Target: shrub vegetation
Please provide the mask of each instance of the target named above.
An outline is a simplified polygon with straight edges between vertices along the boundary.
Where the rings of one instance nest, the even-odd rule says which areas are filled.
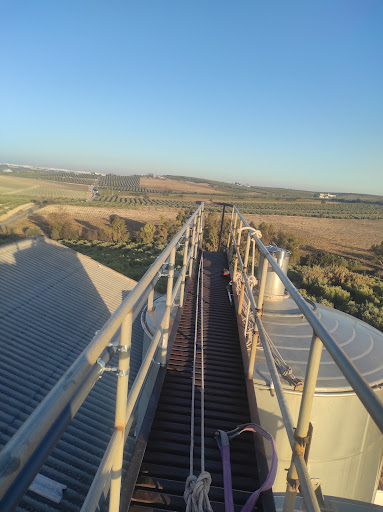
[[[295,265],[289,273],[289,277],[300,290],[303,295],[319,303],[339,309],[360,319],[383,331],[383,280],[377,275],[368,275],[360,270],[361,266],[357,260],[348,260],[325,252],[303,258],[299,265]]]

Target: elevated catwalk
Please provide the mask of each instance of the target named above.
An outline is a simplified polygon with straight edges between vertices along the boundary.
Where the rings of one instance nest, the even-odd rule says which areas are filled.
[[[183,494],[189,471],[190,428],[193,361],[198,271],[190,284],[184,308],[172,350],[162,390],[130,505],[130,512],[145,512],[157,510],[185,511]],[[227,266],[226,254],[221,253],[203,252],[203,305],[205,384],[205,464],[212,477],[212,485],[209,495],[214,512],[224,512],[222,465],[220,453],[213,435],[217,429],[229,430],[250,420],[235,312],[229,301],[226,289],[229,279],[222,276],[222,269]],[[235,506],[243,505],[251,492],[260,486],[257,470],[252,434],[246,433],[231,442],[231,458]],[[200,469],[201,438],[200,434],[201,372],[201,356],[198,348],[196,375],[194,474],[198,476]],[[258,508],[262,511],[262,504],[260,499]],[[198,345],[201,338],[198,333]]]

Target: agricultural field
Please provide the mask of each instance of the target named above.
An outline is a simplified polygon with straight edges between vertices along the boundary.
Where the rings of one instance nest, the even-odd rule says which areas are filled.
[[[177,214],[177,210],[162,209],[156,210],[152,209],[144,210],[126,210],[111,208],[100,208],[83,206],[61,205],[48,205],[40,210],[35,214],[16,222],[13,226],[15,233],[21,234],[29,227],[39,227],[45,234],[49,235],[48,220],[55,216],[68,216],[75,221],[75,224],[80,227],[86,227],[91,229],[104,228],[108,225],[110,216],[117,215],[125,220],[129,232],[134,232],[138,231],[148,222],[159,224],[161,215],[174,222]]]
[[[269,187],[240,185],[240,184],[217,181],[200,178],[196,178],[180,176],[166,176],[173,180],[177,180],[183,183],[187,181],[197,184],[206,184],[211,186],[219,193],[225,193],[229,194],[233,197],[257,197],[265,199],[284,200],[315,199],[316,192],[298,190]]]
[[[237,205],[243,214],[281,215],[311,217],[315,217],[349,219],[372,219],[374,220],[383,219],[383,204],[378,204],[370,202],[351,203],[341,202],[328,202],[322,205],[320,201],[312,202],[288,202],[284,203],[269,201],[271,202],[238,202]]]
[[[92,201],[93,205],[96,204],[100,206],[123,208],[140,208],[144,207],[157,208],[163,208],[168,209],[173,208],[177,209],[186,208],[193,208],[197,205],[195,201],[188,201],[172,199],[150,199],[142,197],[132,197],[120,195],[108,194],[101,194]]]
[[[197,183],[192,181],[187,180],[183,181],[172,179],[168,176],[166,179],[143,177],[140,178],[141,187],[149,189],[155,189],[161,191],[168,191],[180,193],[193,193],[214,194],[219,193],[226,194],[226,191],[219,188],[208,183],[201,182]]]
[[[220,193],[224,194],[227,192],[217,189],[219,188],[206,183],[195,183],[192,181],[184,181],[174,180],[169,177],[165,179],[145,177],[141,177],[137,175],[127,176],[120,176],[108,175],[99,178],[97,185],[99,189],[114,191],[126,191],[137,192],[158,193],[165,192],[169,193],[212,194]]]
[[[33,203],[30,203],[30,198],[20,197],[4,196],[0,196],[0,222],[5,220],[14,214],[23,209],[27,209],[28,207],[33,206]]]
[[[63,183],[53,181],[46,181],[39,179],[25,178],[0,174],[0,195],[13,196],[22,196],[30,199],[42,197],[52,199],[58,199],[65,198],[75,200],[85,200],[89,186],[81,184]]]
[[[290,232],[302,239],[302,245],[307,253],[313,249],[318,250],[323,250],[349,258],[355,258],[360,260],[367,266],[371,264],[371,255],[367,250],[374,244],[379,244],[383,239],[383,220],[332,219],[266,215],[244,215],[248,222],[253,221],[257,226],[262,222],[274,225],[277,231]],[[111,215],[118,215],[126,220],[128,231],[137,232],[147,221],[158,225],[161,216],[172,221],[176,221],[177,209],[164,207],[155,209],[139,207],[135,209],[97,207],[95,202],[92,207],[86,206],[62,205],[49,205],[41,209],[35,214],[16,222],[13,226],[16,233],[22,234],[24,230],[30,227],[38,226],[43,229],[47,224],[48,219],[55,215],[69,215],[79,226],[91,228],[105,228]],[[198,205],[194,204],[192,210]]]
[[[94,173],[76,172],[58,170],[25,168],[26,167],[12,166],[10,167],[0,163],[0,176],[2,175],[23,178],[39,179],[81,184],[90,185],[95,183],[99,176]]]
[[[44,180],[53,181],[61,183],[69,183],[85,185],[93,185],[96,183],[97,177],[93,176],[89,174],[80,175],[76,173],[25,173],[24,177],[40,179]],[[26,174],[32,174],[29,176]]]
[[[98,187],[111,190],[120,190],[145,191],[140,189],[144,186],[140,182],[140,176],[136,175],[128,176],[123,176],[107,175],[99,178],[98,183]]]
[[[383,203],[375,202],[328,202],[324,204],[317,200],[304,199],[299,201],[287,201],[261,200],[255,198],[251,201],[235,200],[232,196],[226,200],[235,203],[243,214],[274,215],[282,215],[302,217],[312,217],[340,219],[367,219],[376,220],[383,219]],[[115,193],[110,190],[101,190],[99,195],[91,202],[96,202],[101,206],[111,206],[119,208],[138,208],[142,207],[167,208],[193,208],[197,201],[205,201],[207,210],[220,210],[222,206],[214,204],[214,197],[217,202],[225,201],[225,197],[215,195],[208,199],[201,193],[177,196],[174,191],[168,199],[157,195],[150,197],[146,188],[146,194],[141,196],[130,196],[121,192]]]
[[[312,248],[327,251],[348,258],[353,258],[361,260],[364,264],[369,265],[371,262],[371,255],[367,250],[374,244],[379,244],[383,239],[383,220],[369,220],[312,218],[269,215],[250,215],[246,214],[245,217],[248,222],[253,222],[256,226],[263,222],[273,225],[277,231],[290,232],[302,239],[302,245],[308,251]]]
[[[97,177],[93,175],[89,174],[81,174],[66,172],[56,172],[52,173],[46,172],[24,171],[26,172],[17,172],[11,174],[5,173],[0,172],[0,176],[10,176],[16,178],[24,178],[35,179],[60,182],[63,183],[70,183],[88,185],[92,185],[96,183]]]

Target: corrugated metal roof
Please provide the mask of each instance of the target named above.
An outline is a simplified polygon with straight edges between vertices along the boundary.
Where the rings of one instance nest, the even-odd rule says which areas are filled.
[[[135,285],[135,281],[123,276],[85,256],[43,237],[35,237],[0,247],[0,448],[8,441],[87,345]],[[41,474],[67,486],[62,500],[58,505],[30,491],[26,494],[17,511],[78,511],[99,465],[113,430],[116,381],[116,376],[105,372],[93,389],[41,470]],[[130,379],[132,383],[141,363],[143,331],[138,317],[133,326]],[[127,458],[133,444],[133,439],[128,439],[126,453]]]

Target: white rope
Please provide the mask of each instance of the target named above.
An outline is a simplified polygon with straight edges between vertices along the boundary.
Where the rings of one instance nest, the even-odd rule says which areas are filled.
[[[302,379],[299,378],[294,375],[292,369],[286,362],[281,355],[274,344],[267,331],[265,330],[266,339],[268,343],[276,365],[279,370],[281,374],[291,385],[295,387],[302,383]]]
[[[192,389],[190,441],[189,476],[186,481],[185,485],[184,498],[186,505],[186,512],[207,512],[212,510],[208,496],[211,483],[211,474],[205,471],[204,430],[204,356],[203,346],[204,344],[203,335],[203,255],[202,253],[199,267],[197,285],[196,311],[195,320],[193,367]],[[194,432],[195,410],[195,383],[198,333],[198,313],[200,313],[201,365],[201,472],[198,478],[194,475]]]
[[[204,447],[204,426],[205,421],[204,414],[204,393],[205,389],[204,372],[204,338],[203,315],[203,266],[203,252],[201,255],[202,266],[201,279],[201,288],[200,321],[200,325],[201,355],[201,473],[205,472]]]

